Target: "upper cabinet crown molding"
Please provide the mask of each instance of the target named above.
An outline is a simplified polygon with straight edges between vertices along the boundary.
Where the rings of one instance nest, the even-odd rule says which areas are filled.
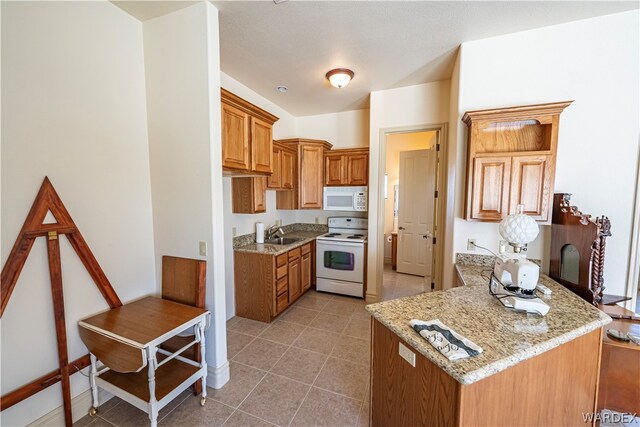
[[[294,168],[297,175],[294,179],[295,184],[293,189],[288,191],[278,191],[276,195],[276,209],[322,209],[323,205],[324,170],[324,154],[326,150],[330,150],[332,146],[328,141],[299,138],[292,139],[279,140],[276,142],[277,146],[295,150],[296,156]]]
[[[474,110],[466,112],[461,120],[470,127],[472,122],[483,120],[497,121],[504,120],[514,120],[526,118],[532,118],[536,116],[553,115],[558,115],[574,101],[572,100],[568,101],[540,104],[521,106],[494,109]]]
[[[252,116],[267,122],[271,125],[280,119],[272,114],[250,103],[242,98],[223,88],[221,88],[221,102],[239,109]]]
[[[553,194],[560,113],[574,101],[566,101],[552,103],[470,111],[464,114],[462,121],[468,126],[467,163],[467,182],[465,219],[475,221],[501,221],[503,217],[516,211],[516,206],[523,203],[525,213],[541,223],[550,223],[551,217],[550,210]]]

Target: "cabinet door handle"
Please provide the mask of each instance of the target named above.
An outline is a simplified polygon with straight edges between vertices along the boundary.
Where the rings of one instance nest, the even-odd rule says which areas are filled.
[[[405,228],[403,227],[399,227],[399,230],[405,230]]]

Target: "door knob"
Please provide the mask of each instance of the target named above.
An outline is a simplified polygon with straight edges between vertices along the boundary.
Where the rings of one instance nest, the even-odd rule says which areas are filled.
[[[405,228],[403,227],[399,227],[399,230],[405,230]]]
[[[432,236],[431,232],[427,232],[427,234],[423,235],[423,238],[426,239],[430,239]]]

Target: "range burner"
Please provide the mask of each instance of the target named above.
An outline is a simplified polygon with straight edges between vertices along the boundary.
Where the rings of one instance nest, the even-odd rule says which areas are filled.
[[[364,235],[362,234],[356,234],[349,236],[346,238],[351,239],[360,239],[364,238]]]
[[[335,237],[343,235],[340,233],[330,233],[328,234],[327,234],[323,237]]]

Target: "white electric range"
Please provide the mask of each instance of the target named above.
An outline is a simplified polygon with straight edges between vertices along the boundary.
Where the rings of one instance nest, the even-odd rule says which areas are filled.
[[[342,217],[330,217],[328,220],[329,232],[316,238],[316,290],[321,291],[364,298],[364,280],[365,250],[368,228],[368,219],[364,218]]]

